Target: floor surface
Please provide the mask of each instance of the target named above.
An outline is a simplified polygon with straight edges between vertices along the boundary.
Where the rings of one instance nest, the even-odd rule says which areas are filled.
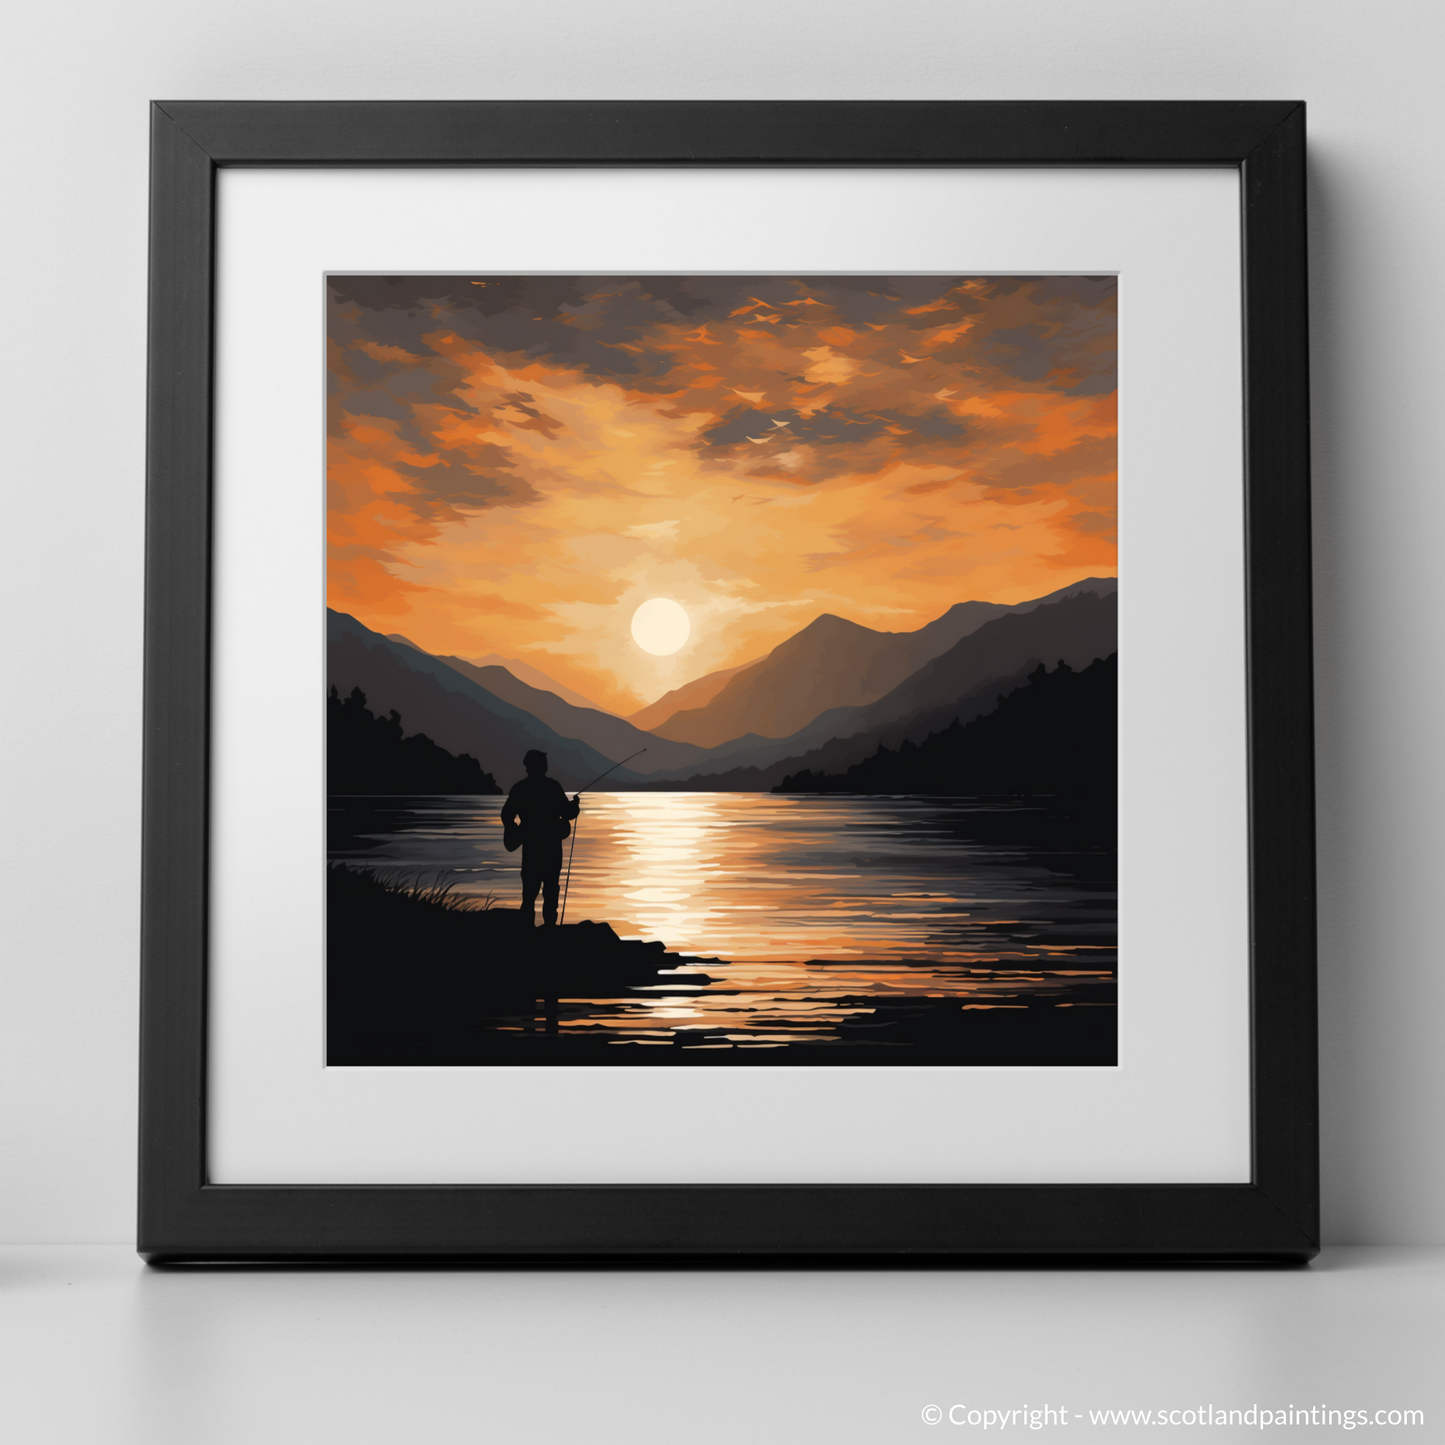
[[[0,1439],[7,1445],[353,1445],[470,1442],[920,1442],[1017,1436],[1105,1441],[1159,1438],[1278,1439],[1284,1421],[1260,1427],[1257,1415],[1200,1431],[1182,1414],[1163,1424],[1093,1423],[1089,1411],[1308,1410],[1424,1412],[1424,1423],[1369,1423],[1365,1439],[1445,1440],[1445,1249],[1330,1249],[1309,1268],[1282,1270],[1009,1270],[846,1272],[148,1270],[124,1247],[0,1248]],[[1290,1440],[1352,1437],[1344,1415],[1307,1424],[1297,1414]],[[988,1421],[981,1413],[1048,1410]]]

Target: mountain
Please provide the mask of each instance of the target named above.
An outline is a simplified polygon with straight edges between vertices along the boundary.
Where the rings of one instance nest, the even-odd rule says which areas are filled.
[[[791,741],[784,755],[784,743],[768,739],[769,751],[754,754],[758,761],[737,763],[716,772],[698,772],[686,777],[654,777],[637,786],[656,790],[669,789],[693,791],[770,791],[792,773],[830,774],[846,770],[883,747],[897,748],[914,736],[926,736],[931,727],[921,719],[905,721],[821,742],[808,742],[806,733]],[[1028,676],[1025,669],[1013,675],[990,679],[974,691],[956,700],[950,714],[968,720],[981,716],[997,705],[999,697],[1022,685]],[[932,730],[942,725],[934,721]]]
[[[1117,652],[1117,593],[1112,590],[1103,595],[1085,591],[998,618],[932,659],[878,701],[862,710],[857,720],[868,730],[906,719],[931,721],[950,709],[957,698],[976,689],[985,679],[1012,676],[1024,667],[1062,659],[1075,669]]]
[[[555,694],[574,707],[603,712],[609,711],[579,693],[557,682],[539,669],[523,660],[507,658],[493,653],[466,660],[472,665],[478,667],[503,667],[515,678],[533,688]]]
[[[680,711],[699,709],[711,702],[731,678],[758,665],[760,658],[751,662],[705,675],[679,688],[669,691],[655,702],[628,716],[628,721],[638,728],[652,731]]]
[[[771,651],[764,659],[729,678],[709,703],[680,710],[651,730],[659,736],[712,748],[754,732],[765,738],[788,738],[831,709],[865,706],[881,698],[927,663],[984,626],[1007,615],[1023,615],[1078,595],[1102,595],[1117,590],[1116,578],[1090,578],[1043,597],[1012,605],[974,601],[957,604],[925,627],[909,633],[880,632],[826,613]]]
[[[883,747],[844,773],[820,774],[807,770],[787,777],[773,791],[937,794],[988,793],[1095,793],[1111,807],[1117,787],[1117,654],[1076,671],[1063,662],[1051,673],[1041,662],[1024,685],[1001,697],[993,711],[967,722],[958,720],[916,742],[906,740],[896,749]]]
[[[647,754],[609,779],[613,786],[761,790],[806,767],[822,773],[842,771],[878,749],[978,716],[1042,662],[1082,667],[1117,650],[1115,579],[1089,579],[1059,592],[1009,608],[989,603],[961,603],[916,633],[877,633],[834,617],[819,619],[759,662],[705,678],[690,687],[722,679],[712,703],[693,711],[704,714],[740,682],[757,705],[740,728],[712,749],[640,730],[633,722],[575,705],[549,689],[535,688],[499,665],[432,656],[399,635],[383,637],[344,614],[328,613],[328,678],[345,697],[358,685],[379,717],[395,709],[409,732],[421,732],[450,752],[471,754],[505,786],[519,776],[521,754],[533,746],[549,752],[553,773],[568,787],[582,786],[613,763],[645,745]],[[911,659],[924,653],[925,661],[869,702],[830,705],[784,736],[766,734],[791,705],[784,699],[767,721],[757,690],[760,680],[773,679],[786,689],[788,658],[845,668],[851,655],[861,659],[860,680],[834,690],[865,698]],[[838,646],[860,642],[870,644],[839,657]]]
[[[1028,610],[995,617],[930,661],[884,696],[865,707],[833,710],[788,739],[741,739],[712,753],[709,767],[685,778],[679,773],[649,780],[652,787],[681,783],[688,788],[749,791],[772,787],[790,772],[841,772],[883,746],[896,748],[907,738],[915,742],[959,718],[965,723],[991,710],[1000,694],[1019,686],[1040,663],[1063,661],[1078,670],[1117,651],[1117,594],[1074,590],[1058,602],[1040,601]]]
[[[478,667],[498,666],[506,668],[514,677],[534,688],[554,693],[576,707],[602,711],[595,703],[552,679],[538,669],[520,660],[506,658],[496,654],[489,654],[485,656],[468,660],[470,665]],[[424,649],[401,633],[384,634],[388,640],[425,653]]]
[[[537,717],[494,694],[430,654],[371,631],[353,617],[328,609],[327,681],[345,698],[357,686],[367,696],[367,705],[380,717],[394,710],[400,714],[409,730],[425,734],[440,747],[455,754],[469,754],[505,788],[522,776],[522,755],[533,747],[548,752],[552,775],[571,790],[583,786],[615,762],[584,742],[562,736]],[[613,775],[619,783],[637,782],[638,774],[626,768]]]
[[[578,739],[612,760],[620,760],[645,748],[646,752],[631,765],[631,771],[642,773],[693,765],[708,757],[706,750],[695,745],[664,740],[635,726],[631,722],[596,709],[574,706],[553,692],[528,685],[502,666],[478,666],[456,656],[443,656],[438,659],[492,694],[538,718],[560,736]]]

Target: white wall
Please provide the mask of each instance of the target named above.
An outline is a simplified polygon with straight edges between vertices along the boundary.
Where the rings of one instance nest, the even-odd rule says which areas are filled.
[[[0,775],[0,1241],[128,1240],[133,1230],[147,114],[149,98],[1304,98],[1311,103],[1326,1231],[1333,1242],[1445,1242],[1440,1106],[1445,1096],[1445,973],[1435,899],[1442,895],[1441,634],[1445,605],[1435,572],[1445,507],[1437,410],[1443,380],[1438,269],[1445,246],[1438,138],[1445,127],[1445,10],[1431,0],[1097,0],[1046,0],[736,1],[544,0],[398,7],[369,0],[244,4],[175,0],[33,3],[8,11],[0,68],[5,162],[0,366],[5,544]]]

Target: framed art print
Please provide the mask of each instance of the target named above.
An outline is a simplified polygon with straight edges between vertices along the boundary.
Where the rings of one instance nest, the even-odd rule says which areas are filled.
[[[184,103],[154,107],[141,1251],[150,1259],[1130,1256],[1301,1260],[1316,1250],[1303,107],[1293,103],[424,103]]]

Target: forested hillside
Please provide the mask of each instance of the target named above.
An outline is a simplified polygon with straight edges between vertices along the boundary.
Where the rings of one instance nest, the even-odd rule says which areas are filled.
[[[444,794],[499,794],[503,790],[470,754],[452,755],[421,732],[406,738],[400,715],[394,710],[386,717],[375,716],[366,705],[366,695],[357,687],[343,700],[333,685],[327,700],[328,792],[333,795]]]
[[[809,769],[787,776],[773,792],[897,793],[951,795],[990,793],[1082,793],[1111,796],[1117,785],[1117,653],[1076,671],[1063,661],[1050,673],[1041,663],[1025,684],[1001,698],[993,711],[964,724],[958,721],[915,744],[907,739],[896,749],[880,746],[872,756],[838,774],[816,774]]]

